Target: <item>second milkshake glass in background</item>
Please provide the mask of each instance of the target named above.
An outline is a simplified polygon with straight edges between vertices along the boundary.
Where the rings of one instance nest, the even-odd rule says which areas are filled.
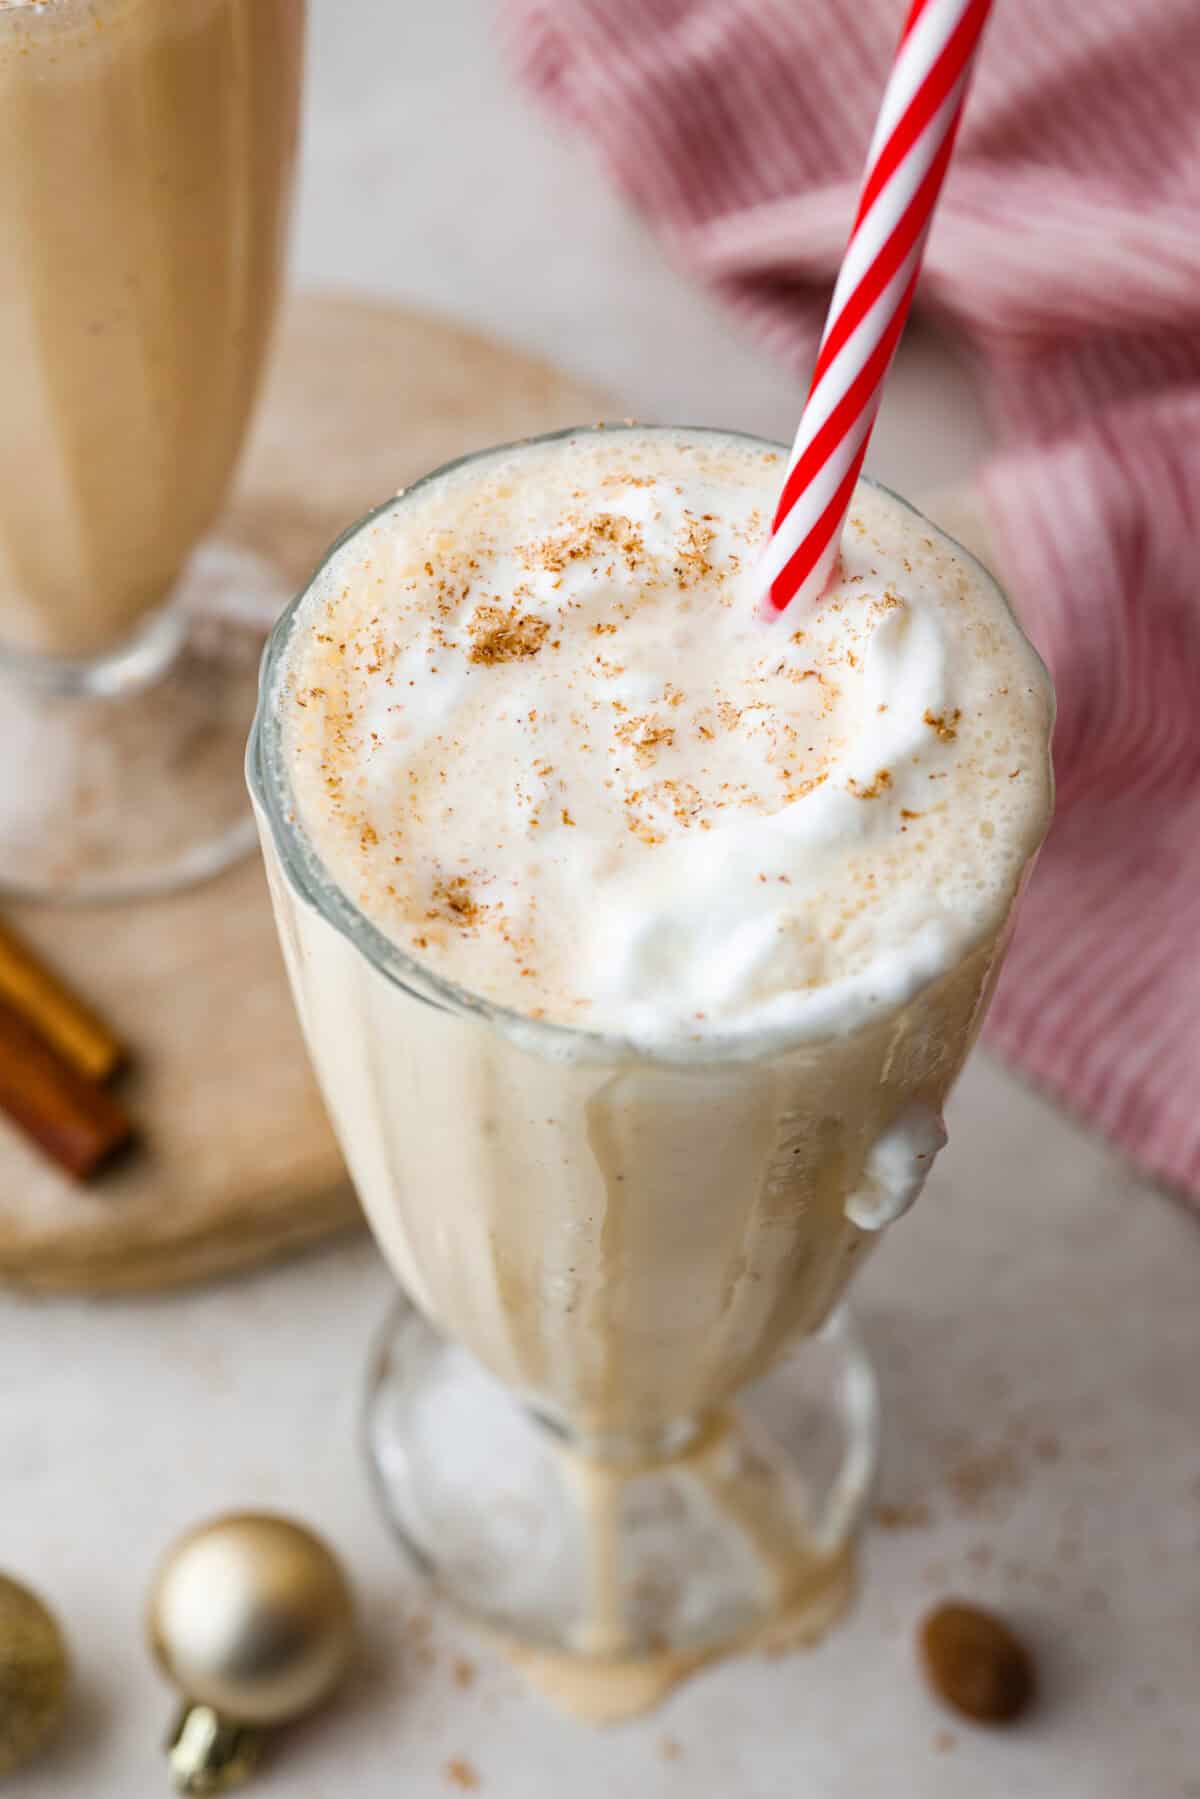
[[[311,1056],[371,1225],[409,1296],[373,1370],[368,1442],[380,1495],[409,1550],[457,1603],[527,1648],[608,1664],[634,1685],[579,1699],[583,1710],[631,1710],[694,1660],[751,1637],[765,1622],[784,1618],[793,1632],[820,1628],[845,1597],[848,1551],[868,1493],[876,1441],[871,1373],[845,1325],[827,1323],[871,1239],[845,1209],[873,1144],[910,1103],[937,1113],[973,1042],[1002,953],[1008,917],[909,1002],[842,1035],[812,1042],[709,1043],[683,1061],[636,1051],[625,1041],[517,1015],[449,984],[387,939],[331,878],[299,824],[285,769],[277,698],[302,597],[279,624],[268,648],[248,765],[280,933]]]
[[[245,632],[192,618],[193,602],[227,594],[244,608],[257,592],[268,618],[284,597],[275,574],[242,549],[204,540],[224,499],[251,414],[278,301],[294,165],[304,33],[303,0],[0,0],[0,626],[0,751],[8,774],[0,800],[0,886],[19,893],[107,897],[174,887],[213,872],[253,841],[240,778],[240,750],[254,688]]]

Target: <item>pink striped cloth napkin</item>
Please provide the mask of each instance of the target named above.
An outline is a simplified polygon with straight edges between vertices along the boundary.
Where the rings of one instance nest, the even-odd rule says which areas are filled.
[[[1002,575],[1055,676],[1059,694],[1057,820],[1031,886],[988,1028],[993,1046],[1103,1132],[1146,1172],[1200,1200],[1200,163],[1200,25],[1194,0],[1001,0],[992,21],[929,247],[917,301],[955,324],[978,352],[1001,454],[985,474],[984,492]],[[905,10],[904,0],[504,0],[506,25],[523,77],[560,115],[590,135],[616,183],[662,235],[673,256],[714,288],[804,378],[849,225],[875,109]]]

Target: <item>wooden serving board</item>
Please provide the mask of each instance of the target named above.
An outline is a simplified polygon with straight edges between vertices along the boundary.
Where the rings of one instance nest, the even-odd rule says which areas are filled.
[[[121,1088],[145,1140],[135,1157],[88,1187],[63,1179],[0,1118],[0,1280],[42,1291],[117,1291],[169,1286],[232,1271],[346,1228],[359,1216],[301,1046],[276,942],[257,855],[208,885],[171,898],[99,908],[14,906],[7,916],[112,1024],[135,1058]],[[275,560],[292,584],[300,586],[331,539],[360,513],[415,477],[470,448],[599,417],[604,405],[597,395],[534,359],[432,318],[351,296],[305,295],[286,306],[277,354],[225,534]]]

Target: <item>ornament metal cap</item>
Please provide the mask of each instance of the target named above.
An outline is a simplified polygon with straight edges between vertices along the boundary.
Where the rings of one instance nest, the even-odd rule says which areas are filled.
[[[189,1795],[203,1795],[221,1792],[241,1784],[251,1776],[260,1759],[263,1743],[263,1732],[255,1727],[230,1723],[221,1719],[210,1706],[184,1701],[176,1716],[166,1742],[166,1753],[174,1785],[179,1792]]]
[[[278,1725],[308,1712],[328,1696],[346,1669],[353,1642],[353,1605],[346,1577],[331,1550],[308,1528],[278,1515],[247,1512],[223,1515],[191,1529],[171,1547],[154,1576],[147,1609],[147,1638],[160,1667],[187,1700],[168,1741],[168,1756],[178,1789],[193,1794],[220,1791],[247,1778],[258,1759],[262,1726]]]

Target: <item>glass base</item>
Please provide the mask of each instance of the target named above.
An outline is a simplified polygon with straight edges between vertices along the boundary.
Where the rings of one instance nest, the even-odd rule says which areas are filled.
[[[778,1633],[800,1640],[830,1623],[847,1598],[850,1549],[872,1493],[879,1413],[873,1370],[844,1312],[743,1394],[733,1408],[673,1432],[661,1457],[595,1459],[534,1414],[458,1346],[442,1338],[407,1301],[402,1301],[381,1335],[371,1362],[364,1423],[369,1464],[385,1515],[414,1564],[456,1608],[531,1658],[533,1677],[552,1689],[564,1686],[554,1657],[614,1666],[675,1663],[674,1678],[703,1660]]]
[[[16,896],[61,900],[115,900],[172,891],[205,880],[251,850],[256,839],[243,779],[244,747],[256,704],[258,663],[265,634],[288,596],[276,569],[252,553],[217,540],[196,551],[172,604],[118,651],[98,661],[78,662],[0,651],[0,764],[8,773],[0,789],[0,891]]]

